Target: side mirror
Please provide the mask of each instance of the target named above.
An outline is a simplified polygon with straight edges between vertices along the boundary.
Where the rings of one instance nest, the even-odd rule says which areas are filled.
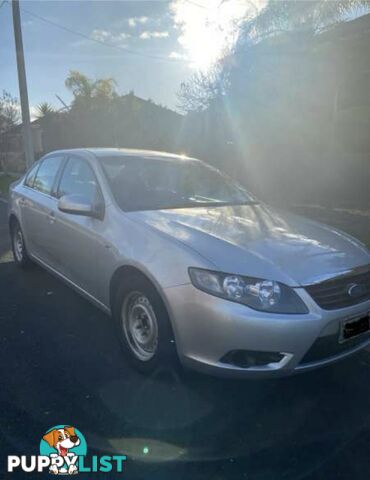
[[[101,209],[94,205],[85,195],[79,194],[72,194],[68,195],[65,195],[60,198],[58,202],[58,209],[63,212],[76,215],[87,216],[95,218],[101,218]]]

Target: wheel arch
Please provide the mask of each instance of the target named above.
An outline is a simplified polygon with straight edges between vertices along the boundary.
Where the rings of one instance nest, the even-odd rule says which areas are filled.
[[[176,336],[174,325],[172,318],[172,313],[165,295],[162,289],[156,280],[149,274],[142,269],[137,266],[126,264],[118,267],[113,274],[110,281],[109,290],[109,296],[110,310],[113,311],[113,307],[116,293],[121,282],[127,282],[133,275],[138,276],[144,279],[150,283],[155,289],[157,293],[161,299],[167,311],[168,317],[169,317],[174,334]]]
[[[177,332],[176,325],[173,319],[173,314],[163,290],[156,280],[149,274],[139,267],[135,265],[126,264],[118,267],[113,274],[111,278],[109,289],[109,295],[110,309],[113,313],[113,307],[115,299],[115,295],[122,281],[129,281],[129,278],[132,278],[132,275],[136,275],[142,277],[152,285],[162,301],[167,313],[172,331],[176,344],[178,344],[177,339]]]
[[[8,219],[8,224],[9,228],[13,228],[11,227],[16,223],[14,222],[20,223],[18,218],[14,212],[11,212]]]

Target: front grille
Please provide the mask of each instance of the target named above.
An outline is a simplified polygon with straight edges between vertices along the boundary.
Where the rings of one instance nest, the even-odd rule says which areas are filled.
[[[338,277],[305,287],[306,290],[320,307],[326,310],[331,310],[343,308],[355,305],[365,301],[370,300],[370,266],[360,269],[364,271],[355,270],[349,274],[343,275]]]
[[[358,347],[362,344],[366,344],[370,338],[370,333],[365,333],[343,343],[339,343],[338,340],[339,335],[337,334],[327,336],[318,338],[311,347],[300,362],[302,365],[313,362],[330,359],[330,358],[347,352]]]

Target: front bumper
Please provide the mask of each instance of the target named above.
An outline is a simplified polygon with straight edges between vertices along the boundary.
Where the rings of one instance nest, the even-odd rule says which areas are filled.
[[[271,314],[264,312],[259,312],[240,304],[212,296],[197,289],[191,284],[167,288],[165,292],[166,300],[174,330],[179,358],[185,366],[220,376],[245,378],[252,377],[278,377],[313,369],[334,362],[352,354],[370,344],[370,334],[364,334],[342,344],[338,342],[341,322],[366,315],[370,310],[370,301],[338,310],[325,311],[318,306],[303,288],[299,288],[295,291],[301,296],[309,310],[309,314],[297,315]],[[224,361],[233,351],[262,352],[272,352],[280,355],[278,360],[268,363],[241,367]]]

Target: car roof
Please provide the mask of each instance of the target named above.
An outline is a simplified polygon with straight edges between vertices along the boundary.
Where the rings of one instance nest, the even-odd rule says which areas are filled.
[[[78,148],[76,149],[67,149],[55,151],[49,153],[61,153],[66,154],[71,153],[78,154],[84,154],[89,153],[95,156],[99,161],[99,158],[104,158],[109,157],[111,158],[116,156],[121,158],[125,156],[130,157],[141,157],[146,159],[161,160],[177,160],[182,161],[186,160],[199,161],[199,160],[188,156],[172,153],[157,151],[141,149],[117,148]]]

